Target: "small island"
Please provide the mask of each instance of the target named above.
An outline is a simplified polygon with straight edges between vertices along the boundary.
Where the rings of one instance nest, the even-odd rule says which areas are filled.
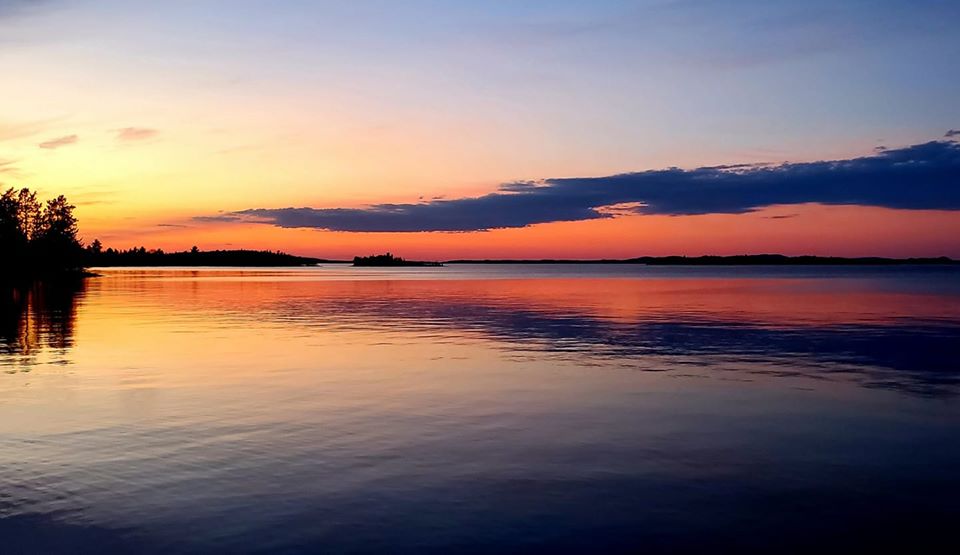
[[[356,256],[353,261],[353,266],[362,267],[439,267],[444,265],[440,262],[418,261],[411,261],[394,256],[390,252],[380,255],[373,255],[364,257]]]

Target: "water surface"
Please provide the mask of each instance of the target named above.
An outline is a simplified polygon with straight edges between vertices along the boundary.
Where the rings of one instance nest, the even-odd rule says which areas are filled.
[[[50,283],[3,289],[0,319],[0,535],[12,552],[255,553],[330,552],[645,552],[803,550],[826,545],[860,550],[901,545],[921,550],[951,541],[960,500],[960,403],[960,272],[951,268],[649,268],[638,266],[457,266],[441,268],[105,269],[84,283]]]

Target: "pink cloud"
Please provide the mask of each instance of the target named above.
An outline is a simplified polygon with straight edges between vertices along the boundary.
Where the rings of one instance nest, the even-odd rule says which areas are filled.
[[[74,144],[78,142],[78,136],[74,134],[51,139],[38,144],[39,148],[48,149],[54,149]]]
[[[155,136],[159,133],[156,129],[135,127],[125,127],[117,130],[116,140],[124,142],[135,141],[148,139]]]

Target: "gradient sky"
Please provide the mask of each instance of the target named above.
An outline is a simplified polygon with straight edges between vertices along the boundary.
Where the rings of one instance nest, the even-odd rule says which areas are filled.
[[[950,130],[960,129],[960,3],[953,1],[531,1],[432,1],[0,0],[0,184],[32,187],[47,196],[64,193],[78,206],[82,236],[116,247],[266,248],[336,258],[389,250],[410,257],[623,257],[640,255],[769,252],[851,255],[960,256],[960,150]],[[734,169],[696,169],[730,164],[767,164]],[[608,177],[632,173],[628,184]],[[709,192],[718,179],[725,189]]]

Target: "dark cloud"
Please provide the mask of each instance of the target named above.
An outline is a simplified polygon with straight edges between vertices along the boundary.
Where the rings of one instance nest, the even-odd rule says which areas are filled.
[[[128,142],[144,140],[154,137],[158,134],[158,130],[149,128],[135,127],[127,127],[116,130],[116,140],[123,142]]]
[[[189,226],[184,224],[164,223],[155,224],[158,226],[156,227],[177,228],[186,228],[191,226]]]
[[[960,143],[935,141],[852,159],[766,166],[743,165],[685,170],[675,168],[599,177],[549,179],[539,182],[507,183],[494,193],[476,197],[405,204],[380,204],[362,208],[257,208],[213,216],[197,216],[196,221],[257,221],[287,228],[309,228],[355,232],[474,231],[528,226],[533,224],[562,221],[578,221],[614,217],[623,210],[611,213],[604,208],[635,203],[628,211],[641,214],[670,215],[740,214],[770,206],[808,203],[873,206],[897,209],[960,210]]]
[[[78,142],[78,136],[74,134],[75,135],[70,135],[59,137],[42,142],[38,144],[39,148],[48,149],[54,149],[74,144]]]
[[[946,132],[944,136],[946,138],[960,137],[960,130],[951,129]]]

